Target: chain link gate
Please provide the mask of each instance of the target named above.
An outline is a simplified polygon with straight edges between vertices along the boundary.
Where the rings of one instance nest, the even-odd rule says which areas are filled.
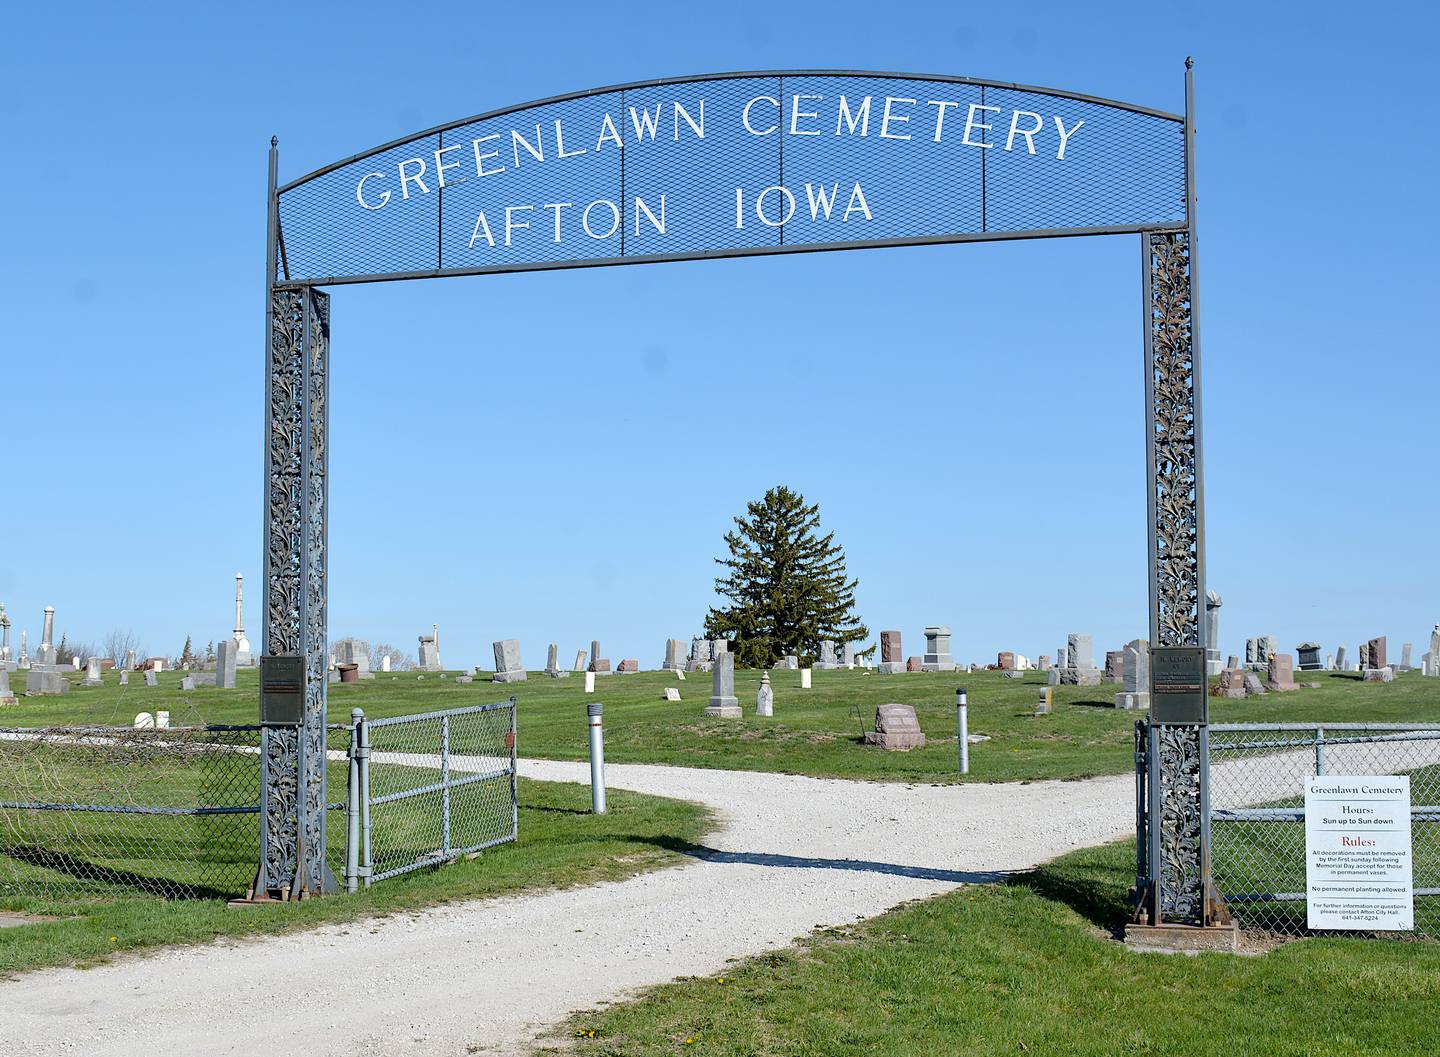
[[[424,868],[439,865],[518,838],[518,805],[516,697],[505,702],[373,720],[355,708],[349,775],[349,855],[345,872],[346,891]]]
[[[1410,776],[1415,937],[1440,941],[1440,723],[1260,723],[1256,724],[1212,724],[1207,728],[1200,766],[1207,775],[1204,810],[1215,892],[1242,928],[1268,933],[1299,936],[1318,934],[1307,928],[1304,785],[1310,776],[1337,775],[1369,776],[1406,775]],[[1150,828],[1157,749],[1151,723],[1136,723],[1137,891],[1152,883],[1159,837]],[[1369,935],[1394,936],[1403,934],[1378,932]]]

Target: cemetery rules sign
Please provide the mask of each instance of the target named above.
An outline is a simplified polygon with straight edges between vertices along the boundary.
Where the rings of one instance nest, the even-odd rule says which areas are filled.
[[[1414,929],[1410,778],[1406,776],[1324,776],[1308,778],[1305,791],[1307,926],[1314,929],[1409,931]]]

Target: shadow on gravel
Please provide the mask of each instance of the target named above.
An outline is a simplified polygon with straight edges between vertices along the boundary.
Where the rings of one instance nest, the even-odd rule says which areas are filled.
[[[743,864],[781,868],[838,870],[871,873],[961,884],[985,884],[1004,881],[1011,875],[997,871],[956,871],[863,860],[796,856],[773,853],[723,851],[705,846],[662,837],[650,842],[703,861],[724,864]]]

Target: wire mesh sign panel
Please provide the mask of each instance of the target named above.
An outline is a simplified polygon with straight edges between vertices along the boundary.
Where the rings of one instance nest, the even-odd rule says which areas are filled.
[[[549,99],[454,122],[340,161],[278,188],[277,271],[281,282],[317,284],[856,247],[1175,228],[1186,222],[1184,119],[1175,114],[1063,92],[961,78],[896,74],[797,71],[783,73],[729,74],[640,83]]]

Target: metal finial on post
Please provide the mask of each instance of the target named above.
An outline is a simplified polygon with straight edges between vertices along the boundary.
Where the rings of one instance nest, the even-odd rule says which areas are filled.
[[[278,136],[272,135],[270,146],[273,149],[278,147]]]
[[[1185,60],[1185,66],[1187,70],[1193,69],[1194,64],[1194,60],[1193,56],[1187,56]]]

